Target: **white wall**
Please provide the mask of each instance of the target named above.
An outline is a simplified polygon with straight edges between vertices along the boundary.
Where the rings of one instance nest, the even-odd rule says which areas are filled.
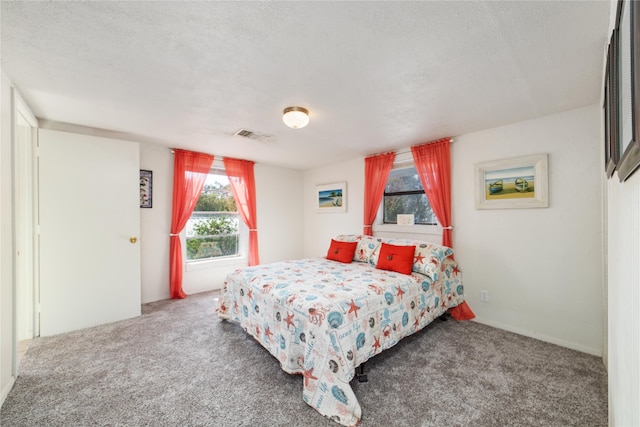
[[[153,143],[140,143],[140,169],[153,170],[152,195],[152,208],[140,208],[141,252],[141,295],[142,303],[156,301],[169,298],[169,239],[171,223],[173,170],[173,156],[168,147]]]
[[[602,215],[600,111],[596,105],[589,107],[457,137],[452,147],[452,197],[455,252],[463,273],[466,298],[477,317],[477,321],[597,355],[602,355],[603,340],[602,263]],[[474,163],[538,153],[549,153],[549,208],[527,209],[479,210],[474,209]],[[480,303],[480,290],[489,290],[489,303]]]
[[[257,164],[254,171],[256,183],[256,198],[258,222],[259,255],[261,264],[290,259],[300,259],[303,255],[303,175],[302,171]]]
[[[603,318],[602,295],[602,194],[600,174],[600,114],[597,105],[551,116],[455,137],[452,147],[452,203],[454,248],[463,273],[466,297],[480,322],[598,355],[602,353]],[[304,172],[305,256],[325,256],[331,237],[343,233],[362,233],[364,160],[359,159]],[[474,202],[474,163],[513,157],[538,153],[549,153],[550,209],[475,210]],[[348,213],[317,214],[314,209],[315,185],[347,180],[348,192]],[[490,303],[479,303],[479,290],[489,290]]]
[[[12,151],[12,119],[11,82],[2,70],[0,70],[0,206],[0,392],[0,404],[4,401],[15,379],[13,363],[14,347],[15,342],[13,332],[14,328],[13,289],[13,262],[12,225]]]
[[[620,426],[640,426],[640,348],[640,186],[640,171],[636,171],[634,175],[625,182],[621,184],[616,174],[606,182],[605,195],[607,206],[606,216],[607,286],[608,322],[607,364],[609,379],[609,425],[613,427]],[[617,1],[610,1],[610,35],[615,25]],[[603,70],[606,59],[606,52],[603,52]]]
[[[640,170],[627,181],[621,184],[616,175],[608,181],[608,284],[609,342],[608,346],[609,400],[610,426],[640,426],[640,346]]]
[[[329,247],[331,238],[339,234],[358,234],[363,232],[363,218],[364,212],[363,208],[364,188],[364,158],[353,160],[305,171],[303,180],[304,190],[304,257],[311,257],[325,256]],[[345,213],[320,213],[316,212],[317,197],[316,186],[346,181],[347,204]]]

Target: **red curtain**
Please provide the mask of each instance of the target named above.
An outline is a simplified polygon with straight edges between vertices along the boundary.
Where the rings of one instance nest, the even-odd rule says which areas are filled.
[[[248,264],[251,266],[259,264],[257,223],[254,170],[254,162],[245,160],[224,158],[224,166],[231,185],[232,191],[240,216],[249,229],[249,257]]]
[[[384,191],[389,174],[395,158],[395,152],[389,152],[365,158],[365,177],[364,200],[364,227],[363,234],[371,236],[373,235],[372,225],[376,217]]]
[[[442,245],[452,248],[451,218],[450,167],[450,139],[446,138],[417,146],[411,147],[414,162],[427,197],[439,222],[443,228]]]
[[[198,200],[215,156],[184,150],[174,149],[174,170],[172,216],[170,240],[170,295],[171,299],[187,297],[182,288],[182,281],[183,265],[181,244],[179,234],[184,228],[193,211]]]
[[[411,147],[414,162],[426,195],[437,218],[443,228],[442,245],[452,248],[451,201],[451,194],[450,137]],[[469,320],[476,317],[465,302],[449,310],[453,318],[460,320]]]

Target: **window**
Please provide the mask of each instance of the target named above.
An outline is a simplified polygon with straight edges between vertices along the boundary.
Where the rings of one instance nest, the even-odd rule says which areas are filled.
[[[211,169],[195,208],[186,226],[186,255],[187,261],[201,260],[239,255],[239,217],[229,182],[224,169]]]
[[[435,215],[426,196],[418,175],[416,168],[413,166],[405,168],[392,169],[385,187],[383,202],[383,223],[388,224],[397,224],[397,214],[414,214],[415,224],[432,225],[437,224],[437,220]]]

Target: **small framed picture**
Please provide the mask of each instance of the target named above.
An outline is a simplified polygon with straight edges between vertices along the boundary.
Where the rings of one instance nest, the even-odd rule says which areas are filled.
[[[476,209],[538,208],[545,208],[549,206],[548,191],[548,154],[539,154],[529,156],[479,163],[475,165],[475,195]]]
[[[397,225],[413,226],[415,222],[414,218],[414,214],[397,214]]]
[[[317,212],[325,213],[334,212],[346,212],[346,203],[347,199],[346,188],[346,182],[342,182],[340,183],[321,185],[316,186],[316,208]]]
[[[140,170],[140,208],[152,208],[152,170]]]

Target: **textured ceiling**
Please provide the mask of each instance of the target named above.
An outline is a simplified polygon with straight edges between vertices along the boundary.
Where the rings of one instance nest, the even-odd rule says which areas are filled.
[[[1,65],[38,118],[128,133],[170,146],[253,160],[263,163],[304,169],[448,136],[453,136],[580,107],[600,102],[602,64],[609,19],[609,1],[395,2],[13,2],[1,1]],[[309,108],[312,122],[304,129],[291,130],[280,121],[283,108],[294,105]],[[240,127],[274,136],[267,142],[232,136]]]

